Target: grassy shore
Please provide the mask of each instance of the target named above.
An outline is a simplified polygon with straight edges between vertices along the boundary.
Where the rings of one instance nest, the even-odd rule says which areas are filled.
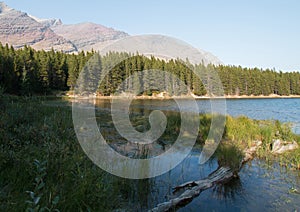
[[[103,171],[92,163],[83,152],[76,138],[73,126],[71,108],[44,104],[48,98],[38,97],[16,97],[1,95],[0,102],[0,211],[8,211],[12,209],[19,211],[59,210],[64,211],[83,210],[110,211],[115,209],[122,208],[122,204],[130,199],[130,184],[123,179],[111,175]],[[251,145],[253,140],[262,140],[263,144],[258,153],[258,157],[269,158],[271,140],[277,138],[285,140],[295,140],[299,143],[299,137],[293,134],[288,126],[274,121],[257,121],[242,117],[236,118],[228,117],[222,142],[216,155],[221,163],[228,164],[234,168],[241,155],[237,153],[243,148]],[[285,154],[276,158],[283,166],[292,160],[293,167],[299,167],[300,161],[300,154],[299,149]],[[201,127],[199,133],[198,143],[204,143],[209,130],[211,119],[211,115],[200,115]],[[142,190],[149,187],[149,182],[141,180],[134,188]],[[230,142],[231,146],[225,146]]]

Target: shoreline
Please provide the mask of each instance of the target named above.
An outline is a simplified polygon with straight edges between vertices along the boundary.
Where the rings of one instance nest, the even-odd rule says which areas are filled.
[[[256,96],[252,95],[248,96],[246,95],[238,96],[226,95],[225,98],[228,99],[281,99],[296,98],[300,98],[300,95],[286,95],[282,96],[278,95],[272,95],[266,96],[262,95]]]
[[[267,96],[261,95],[257,96],[251,95],[250,96],[244,95],[240,96],[236,95],[213,96],[198,96],[194,95],[180,96],[163,96],[165,97],[159,96],[96,96],[92,95],[88,96],[84,96],[64,95],[57,95],[57,97],[69,98],[76,99],[128,99],[147,100],[159,100],[180,99],[194,99],[199,100],[220,99],[296,99],[300,98],[300,95],[287,95],[289,96],[271,95]]]

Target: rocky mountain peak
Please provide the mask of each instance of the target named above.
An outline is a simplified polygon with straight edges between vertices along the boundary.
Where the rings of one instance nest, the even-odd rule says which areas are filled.
[[[126,32],[120,31],[99,24],[88,22],[64,25],[60,19],[53,18],[51,19],[41,19],[23,12],[12,9],[3,2],[0,2],[0,43],[12,45],[16,48],[21,48],[25,45],[30,46],[38,50],[43,49],[47,51],[52,49],[69,53],[81,51],[89,51],[93,50],[97,51],[102,49],[106,46],[116,41],[129,36]],[[216,64],[222,64],[222,62],[216,57],[210,53],[202,50],[199,50],[205,64],[211,63]],[[166,41],[157,37],[153,37],[151,45],[156,45],[158,49],[165,45],[166,47]],[[132,46],[143,45],[146,43],[141,40],[135,40]],[[148,36],[148,42],[152,38]],[[183,48],[182,52],[183,56],[185,52]]]
[[[79,50],[90,50],[92,49],[97,50],[102,48],[106,44],[112,41],[128,36],[128,34],[124,32],[116,30],[115,29],[106,27],[102,25],[89,22],[84,22],[84,23],[65,25],[53,25],[51,28],[55,33],[73,42],[77,46]]]
[[[62,37],[54,33],[49,27],[44,24],[40,23],[26,13],[9,8],[5,3],[1,2],[0,5],[1,12],[0,15],[0,42],[4,44],[8,44],[13,46],[16,48],[21,48],[25,45],[30,46],[38,50],[42,49],[49,50],[53,49],[59,51],[70,52],[77,51],[76,47],[73,43]]]
[[[4,2],[0,2],[0,13],[3,13],[8,12],[12,10],[13,10],[13,9],[7,6]]]
[[[40,23],[46,27],[52,27],[56,26],[61,25],[63,24],[61,20],[62,19],[51,18],[53,19],[41,19],[31,15],[28,16],[32,18],[36,21]]]

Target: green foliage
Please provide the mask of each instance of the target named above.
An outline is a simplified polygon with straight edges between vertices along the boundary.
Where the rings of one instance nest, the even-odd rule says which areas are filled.
[[[275,121],[275,126],[277,131],[276,136],[285,141],[291,141],[296,139],[295,135],[292,131],[291,129],[291,125],[289,123],[285,123],[283,124],[278,121]]]
[[[76,139],[72,121],[71,108],[53,105],[44,105],[44,98],[30,97],[7,97],[4,102],[5,106],[0,111],[0,211],[23,211],[27,209],[29,211],[40,211],[43,209],[53,211],[56,209],[63,211],[75,211],[79,210],[84,211],[93,209],[99,211],[107,211],[115,209],[119,206],[118,199],[112,201],[114,186],[118,185],[119,178],[110,176],[92,163],[85,155]]]
[[[203,143],[205,142],[208,136],[211,125],[211,122],[212,116],[208,114],[201,114],[200,117],[200,122],[198,138],[198,142]]]
[[[122,82],[136,72],[141,72],[139,77],[125,82],[122,89],[130,91],[137,90],[141,90],[145,91],[144,95],[151,95],[158,90],[149,88],[158,82],[169,95],[185,95],[189,93],[188,89],[184,86],[180,86],[178,78],[184,84],[196,95],[204,95],[209,94],[218,95],[222,95],[222,88],[216,84],[218,76],[214,76],[212,70],[216,70],[217,75],[219,76],[223,86],[224,94],[231,95],[255,95],[253,96],[274,94],[281,95],[300,95],[300,72],[284,73],[268,69],[264,70],[256,68],[243,68],[240,66],[219,66],[199,64],[193,65],[188,61],[176,60],[163,61],[154,57],[149,58],[138,54],[134,55],[123,53],[111,52],[98,58],[96,65],[89,60],[95,56],[95,52],[81,52],[77,55],[73,54],[66,54],[52,50],[48,52],[43,51],[38,51],[26,46],[22,49],[15,50],[7,45],[3,47],[0,43],[0,85],[4,86],[6,93],[27,95],[36,94],[47,94],[57,90],[74,90],[79,75],[82,70],[86,69],[81,80],[84,86],[86,81],[92,85],[86,85],[89,89],[99,82],[100,76],[104,78],[98,89],[100,95],[108,96],[113,94]],[[162,70],[158,77],[153,75],[146,76],[140,71],[152,69],[157,70]],[[169,72],[175,76],[165,75],[164,72]],[[113,64],[114,67],[109,67]]]
[[[218,162],[220,166],[226,166],[230,167],[233,172],[238,172],[240,168],[242,159],[243,159],[244,155],[242,151],[236,144],[229,142],[224,142],[219,145],[214,156],[218,158]]]
[[[47,161],[39,162],[41,161],[36,160],[35,159],[34,164],[36,168],[34,182],[34,190],[32,191],[27,191],[25,192],[29,194],[30,198],[31,199],[26,201],[27,205],[26,211],[34,212],[39,211],[60,211],[54,207],[59,203],[59,196],[56,196],[49,200],[49,206],[42,206],[40,205],[40,201],[44,194],[45,190],[45,178],[47,174],[46,170],[47,168]]]
[[[241,143],[247,146],[248,143],[255,140],[260,140],[261,136],[260,129],[257,121],[255,121],[243,116],[235,118],[228,116],[226,120],[226,125],[225,129],[226,135],[226,139]]]
[[[257,149],[256,155],[269,161],[279,161],[280,164],[290,168],[299,169],[300,165],[299,148],[295,150],[287,152],[276,157],[271,151],[272,142],[274,139],[278,139],[282,141],[292,142],[295,141],[300,143],[300,136],[293,133],[290,125],[285,123],[281,123],[278,121],[274,121],[252,120],[248,118],[244,117],[233,118],[231,117],[227,117],[226,127],[224,136],[224,140],[230,140],[237,148],[242,149],[248,148],[252,145],[252,141],[256,141],[257,140],[262,141],[262,146]]]
[[[279,160],[280,165],[296,170],[300,170],[300,150],[299,148],[293,151],[287,152],[279,156],[280,157]],[[298,143],[299,145],[299,142]]]
[[[265,120],[253,120],[243,116],[235,118],[228,116],[226,120],[226,124],[224,137],[225,139],[234,141],[244,145],[245,147],[251,143],[251,141],[259,140],[262,141],[265,148],[269,148],[270,144],[273,139],[279,139],[285,141],[292,141],[297,140],[297,136],[292,132],[291,127],[288,123],[282,123],[278,121],[270,120],[269,121]]]

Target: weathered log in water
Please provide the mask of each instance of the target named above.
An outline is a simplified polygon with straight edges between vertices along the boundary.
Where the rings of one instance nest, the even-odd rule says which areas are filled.
[[[185,191],[179,196],[166,202],[160,204],[156,207],[149,211],[156,212],[163,212],[167,211],[174,210],[187,204],[193,200],[193,198],[197,197],[202,191],[212,187],[216,184],[218,183],[222,183],[231,179],[234,175],[230,168],[228,167],[220,167],[206,178],[196,181],[191,181],[178,186],[174,188],[174,192],[176,192],[182,189],[184,189],[189,188]]]
[[[175,198],[169,200],[169,201],[159,204],[154,208],[149,211],[156,212],[162,212],[175,210],[188,204],[203,191],[212,187],[218,183],[224,183],[230,180],[235,177],[235,173],[228,167],[220,167],[206,178],[196,181],[190,181],[182,184],[174,188],[174,194],[180,190],[186,190],[182,194]],[[244,157],[240,163],[240,170],[244,164],[253,158],[253,156],[261,145],[262,145],[262,141],[254,141],[251,147],[244,149],[243,154],[244,152]],[[296,142],[280,144],[280,146],[277,141],[273,146],[272,153],[277,153],[277,154],[294,149],[298,148],[298,144]]]
[[[186,189],[181,195],[166,202],[159,204],[154,208],[149,211],[156,212],[163,212],[167,211],[176,210],[177,208],[185,206],[189,203],[203,191],[212,187],[218,183],[224,183],[230,180],[235,177],[235,173],[228,167],[220,167],[206,178],[196,181],[190,181],[182,184],[174,188],[174,192],[184,189]],[[262,141],[255,141],[251,147],[246,149],[243,151],[245,156],[241,162],[240,167],[245,163],[253,158],[253,154],[257,151],[258,147],[262,145]]]

